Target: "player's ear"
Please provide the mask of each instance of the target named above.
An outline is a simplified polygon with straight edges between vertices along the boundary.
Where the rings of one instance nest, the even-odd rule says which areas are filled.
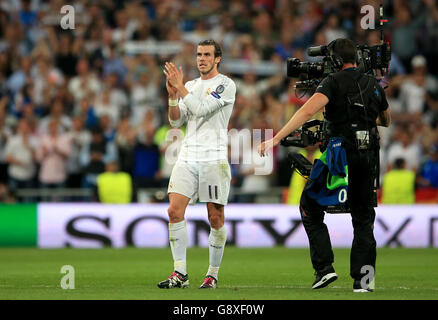
[[[215,59],[215,63],[218,64],[221,62],[221,57],[216,57]]]

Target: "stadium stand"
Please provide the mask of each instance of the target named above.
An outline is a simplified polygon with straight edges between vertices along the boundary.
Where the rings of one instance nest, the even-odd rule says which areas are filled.
[[[75,28],[70,30],[60,28],[62,0],[10,0],[0,2],[0,202],[42,201],[92,201],[97,175],[104,172],[106,163],[117,161],[120,169],[133,177],[137,202],[166,201],[165,189],[171,166],[163,160],[169,148],[162,133],[167,131],[167,100],[164,78],[161,71],[164,61],[171,60],[182,66],[187,79],[197,78],[194,51],[199,40],[211,38],[221,43],[224,54],[220,70],[237,80],[237,97],[229,129],[278,129],[310,96],[298,93],[297,97],[291,88],[295,80],[285,78],[285,59],[290,56],[306,59],[306,47],[318,44],[326,44],[337,37],[348,37],[359,43],[375,44],[379,37],[379,31],[360,29],[360,1],[237,0],[229,1],[210,0],[186,1],[169,0],[99,1],[84,0],[71,2],[75,10]],[[425,183],[425,177],[436,174],[437,154],[429,150],[438,143],[438,65],[435,58],[438,53],[438,8],[435,1],[384,1],[388,25],[384,32],[386,40],[391,41],[393,49],[390,72],[386,78],[387,94],[393,116],[393,126],[381,132],[382,179],[396,158],[403,158],[407,168],[415,174],[416,202],[437,202],[437,183]],[[292,173],[287,158],[287,148],[276,148],[274,155],[274,170],[268,177],[251,181],[252,190],[266,190],[254,197],[245,197],[248,172],[245,166],[232,164],[233,173],[231,201],[287,202],[287,193]],[[51,135],[61,139],[60,148],[50,139]],[[102,136],[93,140],[93,134],[99,132]],[[150,164],[146,167],[140,164],[144,161]],[[56,172],[46,168],[56,167]]]

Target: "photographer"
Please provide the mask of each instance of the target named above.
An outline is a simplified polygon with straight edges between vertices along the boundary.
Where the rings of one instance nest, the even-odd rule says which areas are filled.
[[[376,243],[374,238],[373,229],[375,214],[373,202],[375,183],[377,175],[379,141],[377,126],[389,126],[390,120],[390,114],[384,91],[374,78],[359,71],[356,64],[357,54],[355,43],[348,39],[337,39],[328,45],[330,55],[335,57],[340,62],[338,72],[332,73],[321,82],[313,95],[294,115],[290,120],[273,138],[262,143],[259,147],[259,153],[263,155],[291,133],[299,128],[315,114],[325,106],[325,112],[324,116],[327,123],[326,135],[329,142],[327,149],[334,146],[329,143],[341,139],[343,148],[346,154],[346,161],[348,165],[345,180],[348,184],[348,190],[347,197],[354,230],[354,238],[351,251],[350,262],[350,274],[354,280],[353,288],[355,292],[364,292],[373,291],[367,286],[361,285],[361,280],[364,275],[361,271],[362,267],[367,266],[375,268],[376,252]],[[315,271],[316,279],[311,288],[316,289],[323,288],[338,278],[332,265],[334,258],[327,228],[323,221],[325,208],[315,198],[310,196],[310,186],[314,183],[312,174],[302,195],[300,203],[300,211],[304,227],[309,238],[311,259]],[[312,172],[316,171],[314,166]]]

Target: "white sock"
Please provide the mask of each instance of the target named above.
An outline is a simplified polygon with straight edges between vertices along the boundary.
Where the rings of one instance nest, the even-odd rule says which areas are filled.
[[[227,237],[225,226],[220,227],[222,228],[217,229],[211,228],[209,236],[209,268],[207,274],[212,276],[218,280],[218,275],[219,269],[223,255],[225,245]]]
[[[169,239],[173,258],[174,262],[174,270],[179,272],[184,275],[188,274],[187,273],[186,268],[186,251],[188,243],[188,235],[185,220],[177,223],[169,223]]]

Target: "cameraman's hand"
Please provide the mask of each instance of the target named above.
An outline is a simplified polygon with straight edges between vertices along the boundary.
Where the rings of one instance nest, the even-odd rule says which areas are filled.
[[[278,143],[275,138],[272,138],[261,143],[257,148],[258,152],[262,157],[266,155],[270,149],[271,150],[274,146],[276,146]]]

